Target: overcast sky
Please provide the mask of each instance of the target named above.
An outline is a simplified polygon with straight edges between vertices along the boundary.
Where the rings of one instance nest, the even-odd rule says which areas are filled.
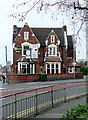
[[[14,10],[12,6],[13,6],[13,0],[2,0],[0,2],[0,65],[1,63],[3,67],[6,64],[5,59],[5,46],[7,46],[8,60],[9,62],[10,60],[12,64],[13,59],[12,42],[13,29],[13,25],[16,25],[22,28],[26,21],[30,27],[62,27],[63,25],[67,25],[68,34],[73,34],[73,30],[72,29],[69,21],[68,18],[63,19],[65,18],[63,17],[62,19],[60,15],[57,20],[53,19],[52,20],[51,14],[44,14],[43,12],[40,14],[39,14],[35,11],[31,11],[30,14],[28,14],[27,18],[22,22],[17,22],[19,21],[9,17],[10,14],[14,12]],[[86,43],[85,45],[86,40],[84,36],[84,40],[80,41],[82,42],[78,42],[79,44],[77,46],[77,59],[83,59],[81,58],[85,59],[86,54],[85,53],[85,47]],[[81,32],[81,36],[85,35],[84,34],[84,32]],[[15,1],[17,0],[14,0]]]

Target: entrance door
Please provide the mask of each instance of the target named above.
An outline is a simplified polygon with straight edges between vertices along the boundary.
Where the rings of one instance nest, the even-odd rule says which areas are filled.
[[[64,68],[64,73],[66,73],[66,68]]]
[[[44,67],[40,66],[40,73],[43,73],[43,68]]]

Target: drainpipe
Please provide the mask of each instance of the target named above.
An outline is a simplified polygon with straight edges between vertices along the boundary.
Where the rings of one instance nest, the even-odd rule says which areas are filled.
[[[61,58],[62,56],[62,74],[63,72],[63,47],[61,48],[62,54]]]
[[[43,47],[43,74],[44,72],[44,45]]]

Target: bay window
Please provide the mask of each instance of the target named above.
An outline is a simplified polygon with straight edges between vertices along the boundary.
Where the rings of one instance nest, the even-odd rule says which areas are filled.
[[[57,63],[56,65],[56,74],[60,73],[59,72],[59,67]]]
[[[56,74],[61,73],[60,68],[60,62],[50,62],[46,63],[46,73],[51,74]]]
[[[47,73],[50,73],[50,64],[47,64]]]
[[[33,74],[35,74],[35,64],[34,63],[30,63],[30,64],[27,62],[18,62],[18,73]]]

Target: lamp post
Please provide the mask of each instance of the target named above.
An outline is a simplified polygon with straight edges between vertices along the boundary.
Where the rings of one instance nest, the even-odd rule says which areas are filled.
[[[75,79],[75,68],[76,64],[75,59],[73,63],[72,63],[74,67],[74,81]]]
[[[7,46],[5,46],[5,50],[6,58],[6,83],[8,83],[7,72]]]
[[[73,40],[73,63],[72,63],[74,67],[74,81],[75,79],[75,68],[76,64],[75,60],[76,56],[76,47],[75,34],[75,9],[74,12],[74,17],[73,26],[74,32],[73,30],[74,34],[73,32],[74,35]]]

